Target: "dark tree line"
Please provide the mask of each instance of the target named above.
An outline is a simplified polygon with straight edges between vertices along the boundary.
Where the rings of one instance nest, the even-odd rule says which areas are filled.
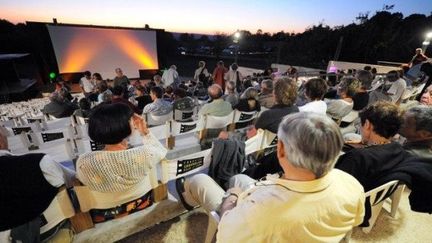
[[[375,15],[357,24],[353,23],[345,26],[330,27],[322,23],[313,26],[307,29],[302,33],[294,33],[280,32],[271,34],[258,29],[255,34],[245,30],[241,30],[241,39],[237,48],[241,55],[254,53],[254,57],[268,59],[268,63],[275,62],[319,68],[325,67],[328,61],[334,59],[338,44],[342,37],[339,60],[355,62],[374,63],[381,61],[408,62],[414,53],[414,49],[421,46],[425,38],[425,34],[432,31],[432,13],[428,16],[420,14],[415,14],[405,17],[400,13],[392,13],[385,11],[378,11]],[[194,51],[203,49],[217,58],[224,54],[224,50],[234,44],[232,35],[219,33],[209,36],[203,35],[201,36],[185,33],[176,38],[173,33],[164,32],[165,55],[179,55],[179,46]],[[15,25],[5,20],[0,20],[0,53],[33,52],[37,49],[33,45],[33,37],[24,23]],[[432,56],[432,46],[426,51],[427,56]]]

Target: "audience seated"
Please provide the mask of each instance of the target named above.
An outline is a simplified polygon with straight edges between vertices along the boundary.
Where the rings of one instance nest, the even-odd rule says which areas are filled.
[[[276,81],[274,85],[274,89],[273,96],[274,94],[275,105],[270,109],[262,112],[258,118],[255,124],[255,129],[265,129],[270,131],[276,133],[279,125],[283,117],[289,114],[294,112],[298,112],[300,110],[294,105],[297,95],[297,87],[295,82],[287,78],[283,78]],[[249,137],[255,132],[251,131]]]
[[[80,108],[74,111],[73,115],[76,116],[82,117],[84,118],[88,118],[90,114],[91,109],[91,105],[88,99],[87,98],[83,98],[79,100],[79,104],[78,102]]]
[[[400,133],[403,136],[407,139],[406,143],[403,146],[406,151],[415,156],[423,158],[427,158],[432,159],[432,107],[428,106],[418,106],[412,108],[405,112],[404,117],[404,121],[401,128]]]
[[[227,81],[226,86],[226,91],[224,96],[223,97],[224,100],[230,103],[232,107],[235,107],[237,104],[239,100],[239,96],[236,90],[235,86],[235,82],[231,81]]]
[[[153,135],[149,131],[143,118],[135,114],[127,105],[120,103],[115,104],[102,104],[98,106],[93,110],[89,120],[89,136],[95,142],[100,143],[105,145],[105,150],[86,153],[79,156],[76,167],[77,177],[84,185],[88,186],[91,190],[105,193],[126,192],[143,181],[151,173],[151,169],[165,157],[167,151]],[[144,145],[129,149],[127,139],[131,134],[135,128],[143,138]],[[92,217],[98,221],[103,220],[103,212],[94,213]],[[121,214],[126,212],[116,212]]]
[[[172,86],[169,86],[164,89],[163,99],[169,102],[172,102],[173,100],[173,92],[174,90]]]
[[[400,104],[399,103],[401,102],[401,98],[406,88],[406,81],[400,77],[400,73],[397,71],[391,71],[387,73],[387,78],[390,83],[391,81],[391,85],[390,88],[386,91],[387,95],[391,98],[391,102]]]
[[[135,89],[135,95],[134,99],[137,103],[137,106],[139,110],[143,110],[146,105],[152,103],[152,99],[151,99],[150,95],[147,94],[147,91],[145,87],[141,85],[137,85]]]
[[[429,106],[432,106],[432,85],[431,85],[427,87],[425,91],[421,96],[420,101],[421,104]]]
[[[170,102],[166,101],[162,98],[163,94],[163,90],[160,86],[156,86],[152,88],[151,87],[150,96],[153,101],[153,102],[145,106],[142,113],[144,114],[151,113],[152,115],[159,116],[165,115],[171,112],[172,110],[172,106]]]
[[[260,103],[258,101],[258,92],[255,88],[251,87],[248,87],[243,93],[240,97],[238,104],[234,107],[236,109],[240,111],[248,112],[255,111],[259,112],[261,109]]]
[[[0,219],[0,235],[8,235],[15,237],[13,242],[39,242],[40,238],[39,233],[40,228],[43,221],[40,216],[48,207],[51,202],[57,194],[61,186],[71,186],[75,173],[56,162],[48,155],[37,153],[33,153],[22,155],[17,155],[11,154],[8,150],[8,144],[6,136],[0,129],[0,193],[1,197],[0,204],[2,211]]]
[[[369,71],[363,70],[359,70],[356,75],[356,77],[360,82],[360,86],[358,90],[356,92],[352,99],[354,103],[353,110],[358,111],[362,110],[364,108],[368,105],[369,100],[369,96],[368,91],[371,87],[373,76]]]
[[[134,105],[126,99],[124,98],[125,88],[124,86],[115,86],[113,89],[112,94],[113,94],[111,102],[114,104],[115,103],[122,103],[128,106],[133,112],[138,114],[142,114],[142,110],[140,110]]]
[[[308,80],[305,84],[305,94],[309,102],[298,108],[302,112],[314,112],[318,113],[323,114],[325,115],[327,110],[327,104],[322,100],[327,91],[328,87],[325,81],[321,78],[315,78]]]
[[[187,91],[181,88],[178,88],[174,90],[173,95],[174,98],[173,107],[174,110],[183,110],[181,111],[188,110],[192,110],[195,106],[195,101],[191,97],[187,96]]]
[[[359,113],[361,124],[361,132],[362,142],[366,147],[353,149],[341,156],[336,164],[336,167],[351,174],[362,184],[366,192],[384,183],[381,180],[388,174],[390,169],[397,166],[410,156],[399,143],[392,142],[392,138],[400,129],[402,122],[402,113],[396,105],[388,102],[378,102],[369,106]]]
[[[112,93],[110,89],[108,88],[108,84],[106,81],[102,80],[97,83],[96,88],[98,94],[98,98],[97,99],[98,103],[106,102],[110,102],[112,98]]]
[[[162,77],[159,75],[157,74],[153,76],[153,78],[154,86],[158,86],[162,88],[165,88],[166,86],[164,82],[162,81]]]
[[[208,94],[212,100],[210,103],[208,103],[201,107],[199,111],[199,116],[205,115],[220,116],[225,116],[229,115],[232,111],[232,107],[230,103],[222,99],[222,95],[223,93],[222,89],[219,85],[215,84],[212,84],[208,89]]]
[[[268,109],[270,109],[274,104],[275,103],[273,95],[273,81],[270,79],[266,79],[261,82],[261,91],[259,95],[259,101],[260,105]]]
[[[221,217],[216,238],[218,242],[264,242],[268,241],[283,242],[339,242],[348,231],[362,222],[364,211],[364,194],[362,186],[349,174],[333,168],[334,162],[339,153],[343,143],[342,137],[336,124],[328,117],[312,113],[299,113],[289,115],[281,122],[278,132],[277,158],[283,169],[283,174],[268,175],[265,180],[256,181],[244,175],[238,175],[230,178],[230,188],[226,192],[215,183],[209,176],[202,174],[195,175],[185,180],[177,180],[176,187],[186,208],[192,208],[197,205],[201,205],[207,212],[216,211]]]
[[[61,94],[57,92],[53,92],[50,96],[50,103],[49,103],[43,107],[42,111],[44,114],[48,114],[53,116],[56,118],[60,118],[67,117],[71,116],[78,107],[76,104],[66,100]]]
[[[360,82],[356,79],[351,77],[344,77],[340,82],[337,87],[337,93],[340,98],[338,99],[326,99],[325,101],[327,104],[327,114],[335,120],[339,120],[350,113],[352,111],[354,104],[353,99],[352,99],[356,92],[360,86]]]

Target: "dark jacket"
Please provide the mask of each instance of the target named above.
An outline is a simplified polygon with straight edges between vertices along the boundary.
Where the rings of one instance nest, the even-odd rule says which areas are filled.
[[[225,189],[228,187],[227,183],[232,176],[236,175],[241,173],[244,167],[245,161],[245,143],[241,141],[233,140],[229,140],[217,139],[213,141],[212,154],[212,160],[210,164],[209,169],[208,175],[214,179],[219,185]]]

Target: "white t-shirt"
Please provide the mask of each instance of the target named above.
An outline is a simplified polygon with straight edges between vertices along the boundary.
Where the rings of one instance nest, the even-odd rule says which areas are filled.
[[[312,101],[300,107],[299,108],[300,112],[313,112],[325,115],[327,110],[327,105],[324,101],[320,100],[316,101]]]
[[[89,93],[93,91],[95,85],[93,84],[92,80],[88,80],[87,78],[83,77],[83,79],[82,77],[80,81],[80,85],[84,90],[84,92]]]
[[[405,80],[401,78],[400,78],[394,82],[393,83],[387,92],[388,93],[389,93],[392,100],[392,103],[396,103],[401,97],[405,90],[407,85]]]

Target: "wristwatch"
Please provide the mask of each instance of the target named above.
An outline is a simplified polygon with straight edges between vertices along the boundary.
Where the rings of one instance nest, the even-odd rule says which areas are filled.
[[[226,192],[225,193],[222,199],[224,200],[222,201],[224,201],[231,196],[235,196],[236,197],[235,199],[230,201],[231,203],[235,204],[237,201],[239,197],[238,194],[236,194],[228,191]]]

